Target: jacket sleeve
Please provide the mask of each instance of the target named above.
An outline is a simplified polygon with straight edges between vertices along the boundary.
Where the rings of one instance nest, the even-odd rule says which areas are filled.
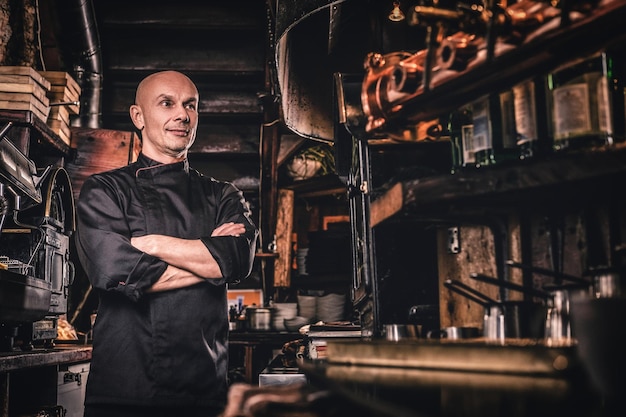
[[[92,176],[84,182],[77,204],[77,228],[75,236],[77,254],[90,282],[94,288],[107,291],[116,291],[133,300],[140,299],[145,289],[149,287],[160,277],[167,267],[166,263],[133,247],[130,242],[130,233],[119,195],[115,192],[113,187],[100,177]]]
[[[249,276],[252,270],[257,243],[258,231],[251,217],[251,213],[248,202],[244,198],[243,193],[232,184],[226,183],[219,196],[217,203],[217,226],[228,222],[243,223],[246,230],[242,236],[229,236],[207,237],[201,239],[219,265],[224,280],[216,280],[217,285],[221,281],[231,283],[240,281]]]

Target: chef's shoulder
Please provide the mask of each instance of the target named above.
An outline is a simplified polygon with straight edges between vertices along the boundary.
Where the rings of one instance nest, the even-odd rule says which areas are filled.
[[[195,175],[198,180],[202,182],[205,188],[209,190],[212,194],[216,195],[220,195],[224,196],[229,194],[233,194],[243,195],[242,191],[234,184],[231,182],[223,180],[220,180],[210,176],[207,176],[198,171],[194,169],[195,170],[190,171]]]
[[[116,191],[124,191],[134,186],[134,180],[136,168],[131,164],[129,165],[104,171],[92,174],[88,176],[83,185],[81,190],[81,194],[97,189],[108,189]]]

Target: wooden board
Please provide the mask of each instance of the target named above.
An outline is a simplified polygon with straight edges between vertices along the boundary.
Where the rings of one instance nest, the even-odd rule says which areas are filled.
[[[47,97],[48,92],[40,85],[36,83],[14,83],[0,82],[0,92],[9,93],[17,93],[30,94],[34,95],[37,99],[43,103],[49,103],[48,95]]]
[[[22,75],[0,74],[0,83],[14,83],[36,85],[41,86],[45,90],[49,90],[51,87],[50,83],[45,80],[43,84],[28,75]]]
[[[42,121],[46,122],[48,118],[50,108],[47,103],[43,103],[31,94],[23,93],[8,93],[0,92],[0,108],[4,109],[23,110],[32,110]]]
[[[71,128],[63,122],[58,120],[51,120],[53,121],[48,120],[48,125],[52,131],[60,137],[67,145],[71,145]]]
[[[47,124],[52,130],[56,132],[60,131],[64,132],[67,137],[71,136],[71,130],[69,125],[63,121],[59,120],[48,120]]]
[[[71,123],[69,112],[66,106],[51,106],[48,118],[48,121],[53,120],[60,120],[64,122],[68,125],[72,124]]]
[[[0,109],[11,110],[25,110],[33,112],[39,119],[46,123],[48,118],[49,108],[44,112],[37,106],[30,102],[9,101],[5,100],[0,100]]]
[[[80,96],[81,90],[80,86],[70,74],[66,72],[56,71],[40,71],[39,73],[47,80],[49,81],[51,85],[60,86],[66,86],[73,93],[78,96]]]
[[[57,98],[63,101],[77,101],[80,99],[80,95],[64,86],[52,85],[49,91],[48,96]]]
[[[282,189],[278,191],[278,201],[277,205],[278,209],[276,225],[276,249],[278,256],[274,263],[274,287],[290,287],[292,239],[293,221],[294,199],[294,190]]]
[[[24,93],[4,92],[0,91],[0,100],[31,103],[35,104],[43,113],[48,111],[49,102],[46,96],[44,101],[40,100],[32,94],[28,93]]]
[[[76,102],[79,104],[71,105],[66,105],[69,112],[75,115],[79,114],[80,110],[80,101],[81,89],[79,85],[69,73],[58,71],[40,71],[40,74],[46,78],[51,84],[49,95],[50,103],[61,103]]]
[[[35,70],[33,68],[25,66],[0,66],[0,75],[17,75],[28,76],[43,86],[47,89],[49,89],[51,84],[50,82]]]

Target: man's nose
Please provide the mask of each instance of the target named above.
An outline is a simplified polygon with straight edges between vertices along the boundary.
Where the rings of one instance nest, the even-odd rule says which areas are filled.
[[[183,106],[182,105],[179,109],[177,117],[177,119],[181,120],[184,122],[188,123],[190,120],[190,118],[188,110]]]

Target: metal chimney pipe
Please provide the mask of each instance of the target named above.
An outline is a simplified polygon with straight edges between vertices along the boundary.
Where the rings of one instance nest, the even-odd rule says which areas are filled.
[[[73,71],[81,90],[81,104],[79,117],[72,121],[72,125],[79,127],[97,128],[101,127],[102,78],[103,80],[100,42],[92,0],[70,0],[58,2],[60,19],[64,33],[64,38],[73,56]]]

